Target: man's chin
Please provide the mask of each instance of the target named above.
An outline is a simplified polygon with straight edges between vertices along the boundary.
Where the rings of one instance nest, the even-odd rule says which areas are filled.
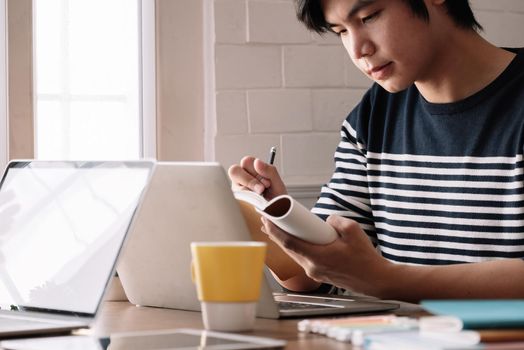
[[[401,84],[390,81],[376,81],[377,85],[378,84],[384,89],[390,93],[395,93],[403,91],[410,87],[413,84]]]

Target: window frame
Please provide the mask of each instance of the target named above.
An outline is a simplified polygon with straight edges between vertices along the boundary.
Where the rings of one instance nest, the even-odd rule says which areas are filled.
[[[6,32],[7,23],[6,0],[0,0],[0,71],[1,69],[0,78],[0,167],[3,171],[8,161],[8,152],[9,140],[7,110],[8,110],[7,87],[7,76],[8,72],[7,67],[7,30]]]
[[[142,158],[151,158],[156,159],[157,155],[156,112],[156,34],[155,0],[141,0],[140,23],[141,21],[141,40],[139,44],[141,54],[140,61],[141,72],[140,73],[140,90],[139,94],[141,98],[139,102],[139,106],[141,125],[141,154]]]

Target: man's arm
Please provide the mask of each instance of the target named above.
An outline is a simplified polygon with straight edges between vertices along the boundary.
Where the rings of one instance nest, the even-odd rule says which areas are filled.
[[[463,299],[482,298],[486,299],[495,298],[524,298],[524,259],[505,259],[478,263],[458,264],[442,266],[428,266],[392,265],[385,269],[384,279],[381,285],[382,290],[378,291],[377,296],[385,298],[417,302],[423,299],[441,299],[450,298]]]
[[[391,264],[376,281],[383,281],[367,291],[366,293],[384,299],[391,299],[417,302],[423,299],[469,299],[524,298],[524,260],[518,259],[506,259],[479,263],[459,264],[440,266],[418,266]],[[301,292],[314,291],[322,284],[307,276],[304,272],[284,281],[280,280],[275,276],[276,280],[285,288],[294,291]]]
[[[281,280],[274,272],[270,270],[272,274],[275,279],[280,285],[286,289],[297,292],[313,292],[319,289],[321,283],[316,281],[312,279],[307,276],[304,270],[301,272],[290,278],[285,280]]]
[[[263,219],[265,232],[293,258],[303,267],[306,276],[297,276],[290,289],[298,291],[308,291],[300,287],[308,287],[309,281],[320,281],[357,292],[385,299],[394,299],[415,302],[425,299],[460,298],[524,298],[524,260],[516,259],[495,260],[486,262],[437,266],[416,266],[392,263],[381,256],[372,245],[368,237],[357,222],[338,216],[330,216],[327,221],[339,232],[340,238],[328,245],[317,245],[306,242],[287,234],[267,220]]]

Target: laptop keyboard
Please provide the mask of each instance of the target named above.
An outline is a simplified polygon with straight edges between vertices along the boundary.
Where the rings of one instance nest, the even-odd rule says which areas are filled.
[[[321,309],[330,308],[330,306],[326,305],[319,305],[302,303],[292,302],[277,302],[277,304],[280,310],[290,310],[317,309]]]
[[[32,329],[41,328],[47,324],[52,325],[52,324],[44,321],[36,320],[19,319],[8,317],[10,318],[6,318],[0,317],[0,331],[5,330],[17,329],[22,328]]]

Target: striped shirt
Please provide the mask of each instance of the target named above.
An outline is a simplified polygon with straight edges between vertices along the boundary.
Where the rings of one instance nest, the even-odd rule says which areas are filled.
[[[356,220],[379,248],[384,257],[394,262],[423,265],[436,265],[482,261],[505,258],[524,258],[524,159],[524,49],[520,49],[517,56],[500,76],[481,91],[459,102],[444,104],[433,104],[426,101],[414,86],[395,94],[389,93],[376,84],[366,94],[361,102],[344,121],[341,131],[341,140],[335,152],[335,171],[329,183],[324,186],[313,211],[324,219],[331,214],[338,214]]]

